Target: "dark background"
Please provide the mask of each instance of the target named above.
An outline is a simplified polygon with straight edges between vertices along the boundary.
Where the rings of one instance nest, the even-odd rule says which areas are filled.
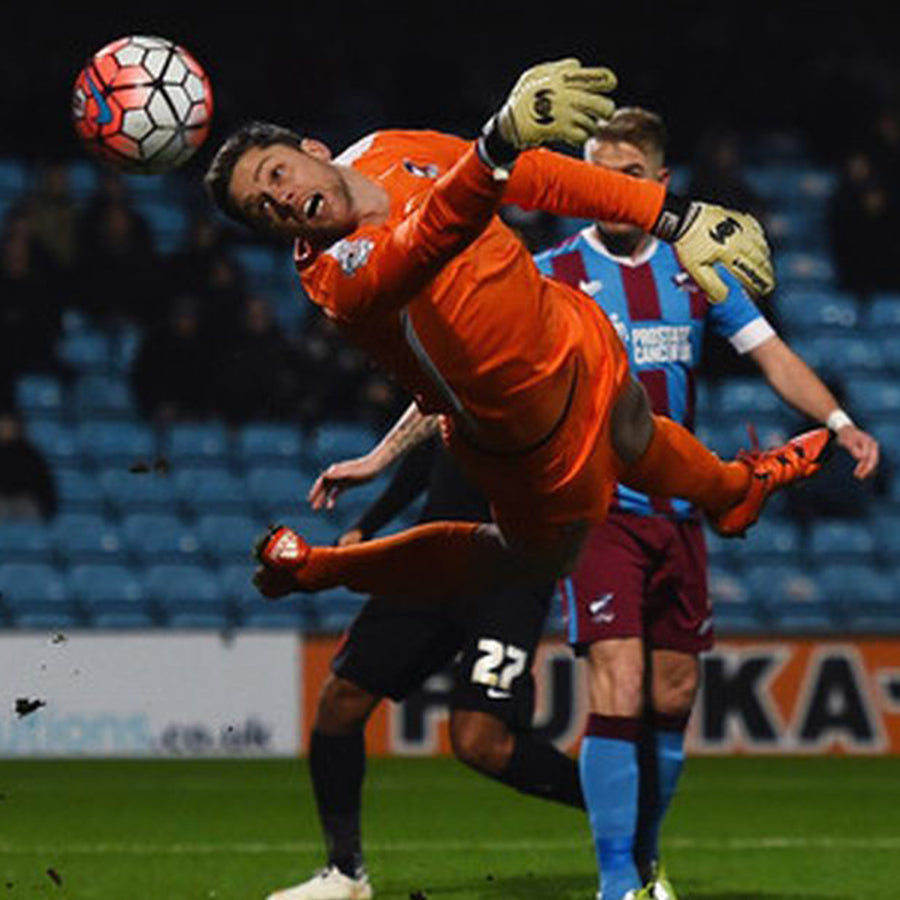
[[[95,11],[81,4],[53,12],[41,4],[7,13],[0,66],[0,154],[69,158],[79,153],[69,122],[70,85],[86,57],[109,41],[129,33],[159,34],[183,44],[201,61],[211,77],[216,103],[213,138],[191,167],[198,170],[218,142],[235,125],[248,118],[268,118],[321,137],[338,147],[375,126],[433,127],[471,135],[501,99],[522,69],[537,61],[571,55],[613,67],[620,77],[619,102],[649,105],[664,114],[672,130],[673,160],[689,159],[703,133],[722,125],[749,134],[778,129],[801,133],[811,158],[832,162],[867,129],[883,105],[895,105],[900,92],[896,16],[868,11],[866,4],[785,3],[559,3],[553,3],[469,2],[445,3],[298,2],[288,10],[255,6],[248,12],[207,12],[187,4],[179,11]]]

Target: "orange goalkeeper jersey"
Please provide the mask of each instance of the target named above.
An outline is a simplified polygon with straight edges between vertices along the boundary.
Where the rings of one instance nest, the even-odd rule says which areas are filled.
[[[390,197],[390,217],[383,225],[362,227],[312,260],[304,260],[298,247],[298,268],[309,297],[337,320],[341,327],[416,398],[422,411],[449,413],[485,446],[505,451],[529,446],[541,438],[557,419],[569,385],[568,367],[582,336],[584,315],[596,316],[596,305],[580,299],[559,302],[560,285],[541,276],[523,243],[494,215],[501,202],[577,217],[627,221],[651,229],[661,209],[664,190],[659,184],[631,178],[545,150],[522,152],[507,182],[499,181],[477,155],[472,142],[434,132],[384,131],[365,137],[334,160],[353,167],[383,187]]]

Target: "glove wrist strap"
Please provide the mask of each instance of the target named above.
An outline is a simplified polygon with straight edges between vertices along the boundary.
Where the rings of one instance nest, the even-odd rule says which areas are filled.
[[[652,235],[662,240],[670,243],[679,239],[688,229],[700,211],[700,205],[688,199],[668,192],[665,197],[663,207],[656,222],[651,230]]]
[[[479,156],[486,165],[493,170],[496,178],[508,178],[509,173],[517,158],[519,150],[502,136],[497,120],[497,116],[493,116],[485,125],[477,143],[477,148]]]

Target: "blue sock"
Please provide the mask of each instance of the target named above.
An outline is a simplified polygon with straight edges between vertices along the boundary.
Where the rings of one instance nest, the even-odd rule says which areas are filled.
[[[662,823],[677,788],[685,759],[683,730],[658,730],[654,731],[656,770],[653,789],[641,791],[641,806],[638,832],[635,844],[635,856],[642,869],[659,860],[659,837]]]
[[[634,859],[634,842],[637,823],[639,780],[636,743],[638,719],[591,715],[580,753],[579,770],[598,862],[602,900],[620,900],[627,891],[642,887]]]

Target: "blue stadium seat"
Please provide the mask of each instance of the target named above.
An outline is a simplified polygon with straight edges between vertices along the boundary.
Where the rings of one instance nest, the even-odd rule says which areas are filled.
[[[875,333],[883,333],[887,331],[895,331],[900,328],[900,293],[884,293],[874,295],[868,302],[865,317],[865,325]]]
[[[214,630],[227,630],[233,623],[227,611],[223,609],[213,610],[182,610],[175,607],[170,613],[167,624],[170,629],[191,629]]]
[[[137,562],[144,565],[168,562],[193,562],[199,554],[200,543],[194,531],[172,512],[146,512],[129,514],[122,519],[121,530],[125,551]]]
[[[378,437],[370,427],[356,424],[331,423],[322,425],[316,430],[313,449],[316,460],[321,465],[327,465],[333,462],[366,454],[377,443]]]
[[[299,464],[304,455],[305,441],[299,428],[291,425],[259,422],[244,425],[237,434],[237,454],[244,467],[252,467],[259,464],[294,465]]]
[[[705,528],[705,539],[709,564],[723,570],[727,570],[734,555],[739,556],[740,548],[734,539],[722,537],[710,528]]]
[[[18,159],[7,158],[0,160],[0,195],[14,197],[24,193],[28,186],[29,179],[25,163]]]
[[[291,506],[302,507],[311,484],[306,475],[297,467],[268,465],[254,467],[244,474],[250,498],[261,515],[267,518],[269,510]]]
[[[29,421],[28,430],[28,435],[30,439],[51,464],[58,465],[66,464],[71,465],[79,461],[81,453],[77,432],[72,426],[55,421],[47,420]]]
[[[878,341],[852,334],[818,334],[813,337],[792,341],[792,347],[807,363],[822,374],[831,374],[840,376],[844,380],[860,376],[881,374],[887,365],[882,346]]]
[[[775,563],[759,561],[744,568],[745,583],[754,602],[767,609],[774,609],[821,603],[823,599],[823,593],[817,580],[801,566],[787,562]]]
[[[895,417],[900,411],[900,384],[896,378],[876,377],[854,378],[846,384],[846,390],[848,405],[858,416],[874,416]]]
[[[136,409],[129,381],[122,376],[94,374],[83,374],[75,381],[72,391],[72,401],[75,414],[82,418],[122,419],[134,416]]]
[[[835,562],[868,562],[873,560],[876,547],[874,535],[868,524],[864,522],[833,520],[818,520],[812,524],[808,539],[808,552],[813,565],[818,565]]]
[[[830,604],[821,602],[780,606],[774,606],[769,609],[769,620],[771,629],[780,633],[794,635],[824,635],[840,631],[843,626],[843,620],[836,615]]]
[[[172,510],[176,502],[176,493],[170,477],[161,473],[152,472],[140,473],[132,472],[125,468],[117,468],[103,470],[98,477],[104,501],[120,516],[135,512],[168,511]]]
[[[9,609],[17,612],[37,604],[54,604],[66,609],[71,601],[62,570],[47,562],[11,562],[0,564],[0,592],[3,604]]]
[[[717,566],[709,566],[707,580],[710,599],[717,611],[720,606],[732,605],[746,607],[751,606],[750,593],[744,580],[738,572],[731,568],[721,568]]]
[[[72,566],[68,576],[68,586],[70,594],[80,605],[92,622],[97,615],[105,613],[138,611],[145,613],[143,581],[137,573],[128,567],[117,563],[93,564],[89,563]]]
[[[100,467],[110,465],[120,464],[127,465],[139,460],[148,461],[157,454],[157,441],[154,431],[149,426],[137,422],[86,420],[79,423],[76,433],[78,446],[83,457]]]
[[[171,615],[181,613],[217,612],[223,610],[225,605],[216,577],[203,566],[184,564],[160,564],[149,567],[146,571],[145,586],[147,596],[155,602],[168,621]]]
[[[758,417],[762,415],[769,416],[776,415],[784,410],[783,402],[766,382],[760,378],[746,378],[741,377],[725,380],[718,389],[717,414],[724,416]]]
[[[171,253],[184,243],[188,230],[188,214],[184,204],[168,202],[164,195],[136,195],[135,204],[140,213],[144,216],[151,230],[155,247],[162,254]]]
[[[52,525],[55,553],[70,564],[82,562],[110,562],[118,557],[123,546],[117,525],[100,515],[88,513],[65,513],[57,516]]]
[[[219,568],[217,575],[222,596],[230,603],[241,609],[251,608],[261,603],[265,602],[252,584],[251,579],[256,566],[249,558],[244,561],[227,563]]]
[[[900,512],[877,512],[869,520],[875,544],[875,551],[882,566],[891,566],[900,561]],[[897,598],[900,600],[900,593]]]
[[[822,285],[827,286],[833,283],[835,279],[835,267],[827,252],[798,251],[784,252],[776,255],[775,260],[776,275],[781,282],[817,286]]]
[[[858,303],[853,296],[833,291],[821,291],[791,290],[785,292],[779,299],[778,310],[786,331],[792,337],[816,333],[849,331],[858,328],[861,317]]]
[[[81,624],[80,619],[74,607],[52,604],[33,604],[13,615],[13,623],[18,630],[30,630],[45,631],[76,628]]]
[[[228,469],[221,466],[197,466],[180,469],[173,476],[175,489],[179,502],[194,514],[199,515],[214,512],[244,512],[248,507],[249,497],[243,480]]]
[[[91,618],[91,626],[96,629],[123,630],[146,630],[160,624],[149,609],[124,607],[116,609],[104,609],[99,611]]]
[[[98,170],[96,165],[86,160],[79,160],[68,163],[68,179],[69,189],[74,199],[80,202],[87,201],[96,189],[98,182]]]
[[[253,517],[236,513],[230,514],[208,514],[198,517],[196,524],[196,532],[200,542],[201,549],[208,558],[217,563],[239,562],[250,558],[255,541],[264,531],[266,527]]]
[[[65,392],[61,383],[55,376],[43,374],[25,374],[16,379],[15,390],[16,405],[25,419],[31,422],[37,419],[59,419],[63,410]]]
[[[261,605],[256,608],[245,610],[240,622],[242,628],[263,629],[278,629],[302,631],[307,630],[319,630],[315,615],[295,604],[287,605],[283,601],[276,604],[269,604]]]
[[[113,343],[109,335],[101,331],[93,329],[64,334],[57,345],[57,354],[59,359],[80,373],[91,373],[102,375],[109,372],[113,356],[112,349]],[[80,398],[76,392],[76,401]],[[82,390],[89,390],[92,388],[82,388]]]
[[[13,562],[48,562],[53,548],[52,534],[47,524],[41,521],[0,519],[0,563]]]
[[[854,610],[863,611],[872,606],[896,606],[897,594],[897,584],[890,576],[867,565],[857,564],[835,564],[822,565],[815,573],[826,600],[843,609],[851,616]]]
[[[803,552],[801,535],[797,526],[789,521],[780,521],[767,518],[765,522],[747,532],[746,537],[736,542],[734,553],[744,566],[759,561],[764,561],[772,565],[796,562]]]
[[[227,465],[230,448],[230,436],[225,424],[217,422],[197,422],[193,423],[178,423],[170,426],[162,441],[165,454],[173,466],[188,465]]]
[[[53,470],[53,476],[56,484],[58,500],[58,509],[59,513],[80,512],[88,512],[102,515],[103,510],[104,498],[99,482],[93,474],[79,467],[65,466],[56,466]]]

